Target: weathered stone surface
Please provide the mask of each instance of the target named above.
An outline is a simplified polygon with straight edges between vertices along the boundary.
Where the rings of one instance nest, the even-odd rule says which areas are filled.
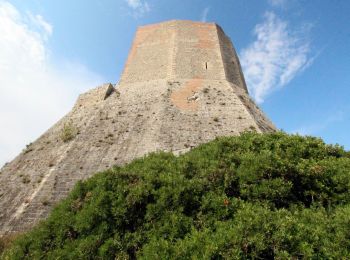
[[[274,131],[275,127],[264,115],[249,97],[237,56],[231,43],[220,27],[215,24],[184,21],[172,21],[143,27],[138,29],[119,85],[106,84],[81,95],[70,113],[63,118],[33,143],[28,146],[19,156],[1,169],[0,180],[0,234],[26,230],[48,215],[54,204],[67,195],[77,181],[88,178],[97,172],[115,165],[123,164],[153,151],[162,150],[178,153],[184,152],[200,144],[211,140],[218,136],[236,135],[245,130],[254,130],[258,132]],[[63,139],[63,132],[70,137]]]

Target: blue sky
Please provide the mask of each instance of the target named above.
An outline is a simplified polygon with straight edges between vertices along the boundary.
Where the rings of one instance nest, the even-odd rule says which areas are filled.
[[[231,38],[240,57],[250,93],[256,101],[278,128],[290,133],[298,133],[322,137],[328,143],[338,143],[350,150],[350,140],[348,136],[350,124],[350,1],[344,0],[325,1],[285,0],[201,0],[181,1],[159,0],[102,0],[98,1],[36,0],[0,0],[0,116],[2,124],[0,130],[0,164],[11,159],[61,117],[70,110],[79,94],[104,82],[116,83],[122,70],[137,27],[141,25],[174,19],[185,19],[218,23]]]

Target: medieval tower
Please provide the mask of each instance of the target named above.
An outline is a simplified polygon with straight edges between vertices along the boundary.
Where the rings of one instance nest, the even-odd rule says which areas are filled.
[[[77,181],[88,178],[97,172],[113,166],[123,164],[151,152],[162,150],[179,154],[219,136],[237,135],[241,132],[253,130],[259,132],[274,131],[275,127],[250,99],[237,55],[230,40],[219,26],[213,23],[206,23],[187,21],[171,21],[142,27],[137,30],[120,82],[116,85],[106,84],[81,95],[71,111],[13,160],[1,169],[0,178],[0,234],[26,230],[48,215],[54,204],[67,195]]]

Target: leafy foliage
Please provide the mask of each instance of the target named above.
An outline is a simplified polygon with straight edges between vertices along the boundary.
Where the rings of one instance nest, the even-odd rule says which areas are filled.
[[[176,157],[169,153],[156,153],[135,161],[123,167],[117,167],[98,174],[84,182],[79,182],[69,196],[55,208],[49,218],[30,232],[20,237],[4,254],[5,259],[162,259],[261,259],[284,258],[344,259],[350,257],[350,155],[340,147],[324,144],[320,139],[280,133],[265,134],[245,133],[238,137],[224,137],[196,148],[184,155]]]

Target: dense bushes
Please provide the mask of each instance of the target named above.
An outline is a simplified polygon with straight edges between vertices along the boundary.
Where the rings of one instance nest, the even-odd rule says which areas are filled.
[[[176,157],[167,153],[152,154],[123,167],[118,167],[96,175],[87,181],[78,183],[70,196],[56,207],[48,219],[32,231],[18,239],[5,254],[3,258],[16,259],[37,259],[126,259],[130,258],[151,259],[194,259],[297,258],[337,259],[350,257],[350,156],[341,147],[326,145],[319,139],[310,137],[290,136],[283,133],[264,134],[246,133],[239,137],[221,138],[201,146],[182,156]]]

